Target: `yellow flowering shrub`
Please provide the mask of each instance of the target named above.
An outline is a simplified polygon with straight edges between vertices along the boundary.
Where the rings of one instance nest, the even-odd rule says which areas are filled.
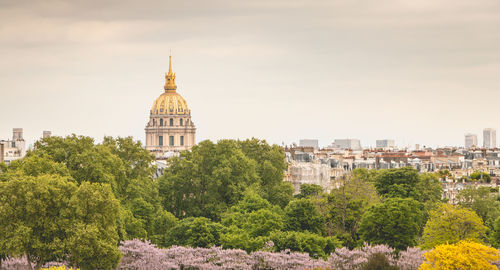
[[[500,259],[500,252],[495,249],[476,242],[465,240],[467,241],[461,241],[455,244],[444,244],[436,246],[435,249],[424,254],[426,261],[420,266],[419,270],[435,270],[472,269],[477,270],[490,269],[495,270],[498,268],[491,264]]]

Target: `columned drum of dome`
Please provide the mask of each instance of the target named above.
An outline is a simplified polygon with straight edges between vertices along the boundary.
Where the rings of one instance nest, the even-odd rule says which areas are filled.
[[[191,113],[186,101],[182,96],[177,93],[177,87],[175,82],[176,76],[172,71],[171,55],[169,65],[169,70],[165,77],[166,80],[164,88],[165,92],[160,95],[154,102],[150,112],[150,119],[145,128],[146,136],[146,149],[154,153],[157,158],[164,157],[166,152],[176,152],[184,150],[189,150],[195,143],[195,137],[196,129],[194,124],[191,119]]]

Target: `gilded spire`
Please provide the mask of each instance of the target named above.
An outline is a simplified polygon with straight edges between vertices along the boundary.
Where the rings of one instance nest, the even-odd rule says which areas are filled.
[[[169,60],[169,70],[167,74],[165,75],[166,81],[164,88],[166,92],[175,92],[177,87],[175,83],[175,79],[176,75],[172,71],[171,55],[170,53]]]

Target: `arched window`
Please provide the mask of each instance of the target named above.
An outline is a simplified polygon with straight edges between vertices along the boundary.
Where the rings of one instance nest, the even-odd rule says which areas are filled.
[[[163,126],[163,119],[160,119],[160,126]]]
[[[183,126],[183,119],[181,117],[180,122],[180,126]]]
[[[170,126],[173,126],[174,125],[174,121],[173,118],[170,118]]]

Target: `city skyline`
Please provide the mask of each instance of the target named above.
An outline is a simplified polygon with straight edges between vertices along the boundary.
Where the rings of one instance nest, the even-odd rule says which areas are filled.
[[[400,146],[462,146],[464,133],[482,134],[483,128],[500,126],[498,106],[481,101],[480,96],[494,101],[500,98],[498,71],[500,60],[499,35],[491,35],[500,24],[500,2],[483,0],[473,2],[467,1],[381,1],[376,4],[335,1],[258,1],[250,3],[220,1],[187,4],[173,1],[111,1],[104,3],[94,1],[0,2],[0,21],[5,27],[0,29],[0,80],[3,118],[0,139],[10,139],[12,128],[22,127],[29,145],[42,136],[43,129],[64,136],[73,133],[90,136],[99,141],[105,136],[131,136],[144,142],[144,128],[153,99],[162,93],[164,73],[168,71],[168,54],[172,48],[179,90],[189,102],[198,131],[196,140],[258,137],[277,144],[297,142],[304,138],[317,138],[321,146],[329,145],[337,138],[358,138],[364,146],[375,145],[376,139],[391,138]]]

